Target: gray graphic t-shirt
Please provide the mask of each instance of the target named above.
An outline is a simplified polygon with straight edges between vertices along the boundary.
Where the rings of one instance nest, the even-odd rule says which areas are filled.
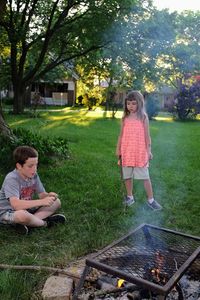
[[[9,199],[11,197],[16,197],[20,199],[26,200],[30,200],[33,199],[34,195],[40,193],[45,192],[43,185],[40,180],[39,175],[37,174],[32,178],[26,180],[21,177],[16,169],[9,173],[8,173],[4,180],[2,187],[0,191],[0,216],[8,210],[12,209]]]

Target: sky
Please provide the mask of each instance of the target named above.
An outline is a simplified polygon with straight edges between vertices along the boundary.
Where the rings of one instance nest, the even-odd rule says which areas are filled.
[[[200,0],[154,0],[154,4],[158,9],[162,9],[167,8],[171,11],[172,11],[176,10],[180,12],[180,11],[187,10],[199,10],[200,12]]]

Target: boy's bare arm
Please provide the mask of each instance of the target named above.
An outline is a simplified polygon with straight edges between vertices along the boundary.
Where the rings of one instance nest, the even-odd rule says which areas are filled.
[[[55,196],[47,196],[41,199],[35,200],[26,200],[20,199],[16,197],[10,197],[10,203],[13,209],[17,211],[18,210],[24,210],[29,209],[34,207],[51,206],[54,202],[56,200]]]

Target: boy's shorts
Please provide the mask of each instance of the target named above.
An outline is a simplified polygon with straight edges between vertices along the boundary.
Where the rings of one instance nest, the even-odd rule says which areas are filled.
[[[14,221],[14,210],[11,210],[7,211],[3,214],[0,216],[0,223],[5,224],[12,224],[16,223]]]
[[[149,171],[148,167],[122,167],[122,172],[124,181],[126,179],[130,179],[134,178],[132,179],[144,180],[148,180],[150,178],[149,175]]]
[[[10,209],[0,216],[0,223],[5,224],[12,224],[16,223],[14,221],[14,215],[15,211]],[[35,208],[27,209],[28,212],[32,214],[33,214],[40,208],[36,207]]]

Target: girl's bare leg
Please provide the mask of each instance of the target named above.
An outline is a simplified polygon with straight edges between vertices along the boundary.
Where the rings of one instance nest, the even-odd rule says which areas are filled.
[[[128,179],[125,179],[125,185],[127,193],[127,196],[133,196],[133,182],[132,178]]]
[[[146,192],[148,200],[152,199],[153,197],[153,193],[151,181],[150,179],[146,179],[148,180],[144,180],[144,188]]]

